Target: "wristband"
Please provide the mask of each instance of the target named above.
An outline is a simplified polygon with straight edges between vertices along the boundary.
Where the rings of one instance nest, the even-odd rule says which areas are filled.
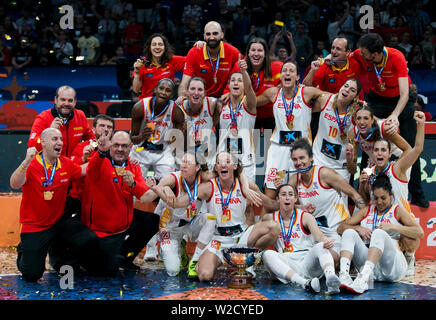
[[[20,166],[18,168],[19,171],[25,173],[26,173],[27,169],[26,167],[25,169],[21,163]]]

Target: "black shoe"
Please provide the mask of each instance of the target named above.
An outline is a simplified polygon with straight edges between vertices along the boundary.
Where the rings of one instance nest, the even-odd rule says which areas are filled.
[[[133,261],[127,260],[122,260],[120,263],[120,268],[121,268],[126,271],[139,271],[140,269],[141,268],[132,262]]]
[[[411,200],[411,204],[414,205],[415,205],[422,208],[428,208],[429,206],[429,201],[423,198],[419,198],[418,200],[414,199]]]

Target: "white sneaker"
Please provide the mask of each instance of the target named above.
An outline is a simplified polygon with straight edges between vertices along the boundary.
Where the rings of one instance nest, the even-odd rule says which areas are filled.
[[[328,289],[327,294],[335,294],[340,292],[340,286],[341,282],[339,278],[334,274],[328,277],[326,275],[326,284]]]
[[[414,253],[412,254],[410,254],[406,253],[405,255],[408,266],[408,269],[406,273],[406,276],[414,276],[415,266],[415,257]]]
[[[368,289],[368,282],[362,277],[360,273],[359,273],[355,280],[354,279],[353,283],[347,288],[351,291],[358,294],[361,294],[367,291]]]
[[[353,282],[353,281],[349,273],[347,272],[340,272],[339,275],[339,279],[341,283],[340,286],[340,288],[346,288],[350,286]]]
[[[315,277],[315,278],[312,279],[307,281],[304,286],[304,289],[312,293],[319,293],[320,291],[320,283],[319,279]]]

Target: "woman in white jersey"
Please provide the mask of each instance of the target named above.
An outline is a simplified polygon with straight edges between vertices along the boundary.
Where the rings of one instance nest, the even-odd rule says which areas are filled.
[[[368,155],[369,159],[368,167],[371,167],[375,162],[372,156],[372,149],[374,145],[374,141],[381,137],[390,141],[393,145],[393,154],[399,158],[403,152],[412,148],[407,142],[398,132],[398,128],[394,126],[391,122],[387,122],[383,119],[379,119],[375,117],[369,106],[363,106],[356,110],[353,118],[355,123],[353,130],[348,131],[348,141],[350,142],[347,146],[347,150],[350,157],[347,157],[348,165],[350,167],[356,169],[357,163],[358,146]]]
[[[330,239],[325,236],[318,227],[315,219],[310,213],[295,207],[298,197],[296,188],[288,184],[284,184],[277,188],[277,199],[280,207],[279,210],[269,214],[265,214],[262,218],[263,221],[273,221],[279,225],[281,231],[279,236],[274,245],[274,250],[266,250],[263,255],[263,261],[267,269],[278,279],[284,283],[290,283],[298,284],[309,291],[319,293],[320,289],[319,277],[325,274],[327,287],[329,293],[336,293],[339,285],[339,278],[335,275],[334,260],[329,250],[333,245],[334,239]]]
[[[358,96],[362,87],[359,79],[350,79],[346,81],[337,94],[326,93],[316,100],[322,107],[319,119],[318,131],[313,144],[314,164],[331,168],[338,172],[346,181],[350,181],[350,175],[354,173],[356,168],[348,165],[346,149],[348,142],[347,138],[349,131],[353,129],[352,119],[355,109],[359,107],[359,101]]]
[[[304,138],[300,138],[295,141],[291,148],[291,157],[297,172],[290,177],[288,183],[296,187],[298,191],[299,203],[305,206],[312,204],[315,208],[312,214],[316,219],[320,229],[326,237],[336,239],[330,251],[336,263],[339,259],[340,247],[340,237],[337,233],[336,230],[340,223],[350,216],[348,207],[346,204],[342,192],[352,199],[358,208],[364,207],[365,203],[359,193],[340,175],[333,169],[316,165],[313,164],[313,154],[312,149],[308,140]],[[267,209],[277,210],[277,204],[264,202]],[[276,179],[276,186],[284,182]],[[339,291],[339,284],[337,289]]]
[[[393,201],[397,205],[404,207],[411,215],[414,219],[408,200],[408,185],[410,174],[410,169],[413,164],[418,161],[424,145],[425,131],[425,114],[419,111],[415,111],[414,118],[417,123],[417,130],[414,147],[401,155],[400,159],[394,161],[390,161],[392,154],[391,145],[389,141],[382,139],[375,140],[371,156],[374,160],[375,164],[372,168],[364,170],[361,174],[359,180],[359,192],[364,199],[371,199],[372,195],[371,186],[377,178],[380,173],[384,173],[389,177],[392,187],[394,195]],[[409,268],[408,275],[414,275],[414,253],[419,246],[419,239],[412,240],[401,236],[400,242],[408,260]]]
[[[367,291],[371,277],[377,281],[386,281],[393,282],[401,280],[406,274],[408,266],[404,255],[398,242],[400,236],[405,236],[411,239],[418,239],[424,237],[424,233],[418,222],[402,207],[393,203],[393,191],[389,177],[381,173],[374,183],[373,188],[374,199],[371,205],[360,210],[350,218],[341,223],[337,231],[342,234],[340,266],[340,273],[341,287],[359,294]],[[351,261],[360,272],[354,281],[350,277],[349,272]]]
[[[218,112],[215,124],[219,124],[219,135],[218,152],[226,151],[234,155],[239,160],[243,167],[245,173],[250,180],[255,182],[256,176],[255,150],[253,139],[253,131],[256,119],[256,96],[251,84],[251,80],[247,71],[247,62],[241,58],[238,62],[238,66],[241,71],[232,73],[229,80],[229,101],[225,104],[218,107]]]
[[[217,153],[215,167],[216,177],[209,182],[200,184],[198,188],[198,198],[207,201],[207,219],[216,220],[216,227],[211,240],[201,255],[197,264],[197,270],[199,281],[208,281],[212,280],[218,267],[225,262],[221,249],[235,247],[254,247],[263,250],[274,243],[279,233],[279,228],[277,224],[270,221],[262,221],[248,227],[246,213],[246,205],[251,202],[243,194],[239,177],[241,169],[234,156],[227,152]],[[186,196],[169,201],[159,188],[154,188],[159,195],[173,207],[186,207],[189,203],[189,198]]]
[[[271,145],[268,150],[265,174],[265,194],[274,200],[275,195],[275,189],[274,180],[277,176],[278,172],[285,170],[293,169],[293,165],[290,161],[290,147],[297,138],[305,137],[312,141],[310,126],[312,112],[317,112],[321,111],[320,105],[315,103],[312,108],[312,100],[317,98],[324,93],[316,88],[303,86],[298,84],[299,75],[297,65],[291,62],[287,62],[282,65],[281,74],[281,86],[269,88],[257,97],[257,107],[262,106],[269,102],[273,103],[273,112],[275,120],[275,128],[272,134],[271,141]]]
[[[185,122],[184,129],[186,132],[186,146],[185,150],[196,153],[197,159],[202,161],[201,165],[206,165],[212,161],[211,157],[216,153],[216,139],[215,134],[212,130],[214,123],[214,114],[219,111],[217,105],[219,104],[219,100],[213,97],[209,97],[205,96],[205,81],[199,77],[192,77],[187,84],[187,99],[182,100],[180,103],[180,107],[185,117]],[[176,103],[180,100],[178,99]]]
[[[167,135],[171,136],[171,131],[174,127],[179,130],[183,130],[184,117],[183,113],[180,109],[171,99],[174,95],[175,85],[173,81],[165,77],[159,81],[155,89],[153,96],[139,100],[132,108],[132,115],[130,136],[134,145],[130,153],[130,158],[136,160],[140,166],[144,178],[147,177],[148,170],[152,169],[155,177],[158,181],[174,171],[175,165],[175,158],[172,153],[172,148],[169,147],[169,139]],[[157,234],[148,242],[145,257],[146,260],[155,260],[158,258],[157,243],[158,239]]]

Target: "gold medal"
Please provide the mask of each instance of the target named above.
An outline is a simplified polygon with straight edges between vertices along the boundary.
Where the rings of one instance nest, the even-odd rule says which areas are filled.
[[[285,253],[290,252],[289,248],[283,248],[283,253]]]
[[[293,121],[288,121],[287,123],[287,127],[291,130],[293,129]]]
[[[115,167],[116,172],[118,176],[120,176],[124,173],[125,169],[124,167]]]
[[[91,139],[90,142],[90,144],[94,149],[98,147],[98,142],[94,140]]]
[[[188,211],[188,217],[186,218],[191,219],[195,217],[197,213],[197,209],[193,209],[189,208]]]
[[[283,250],[284,253],[291,252],[295,251],[294,250],[293,246],[291,245],[293,244],[289,244],[289,247],[285,247]]]
[[[194,144],[195,142],[195,147],[197,147],[201,146],[201,141],[199,140],[195,140]]]
[[[228,209],[224,210],[223,209],[222,219],[221,217],[221,222],[224,223],[231,220],[231,211]]]
[[[343,141],[345,141],[347,137],[347,135],[344,131],[343,134],[342,132],[340,136]]]
[[[386,89],[385,84],[386,83],[379,83],[379,87],[380,91],[384,91]]]
[[[48,200],[52,200],[53,197],[53,193],[55,192],[51,191],[45,191],[43,192],[44,200],[50,201]]]
[[[283,170],[279,171],[278,170],[276,174],[277,176],[278,177],[282,179],[285,177],[285,171]]]

